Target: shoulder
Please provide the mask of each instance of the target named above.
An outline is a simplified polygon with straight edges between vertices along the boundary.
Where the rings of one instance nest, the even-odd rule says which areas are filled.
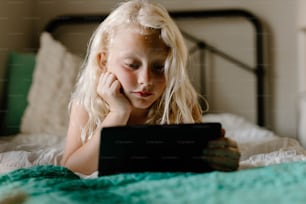
[[[76,120],[82,123],[83,123],[88,120],[89,116],[88,113],[85,108],[82,104],[75,101],[71,103],[71,107],[70,120],[74,120],[74,121]]]

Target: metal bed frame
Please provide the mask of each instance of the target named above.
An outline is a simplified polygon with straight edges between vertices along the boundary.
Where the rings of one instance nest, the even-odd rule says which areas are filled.
[[[183,33],[184,36],[190,40],[196,43],[197,48],[202,52],[200,54],[201,72],[205,74],[204,57],[204,52],[208,50],[213,53],[235,64],[242,69],[246,70],[250,73],[255,75],[256,79],[256,98],[257,124],[260,126],[265,126],[265,119],[264,96],[264,74],[265,66],[264,59],[263,36],[263,26],[261,22],[258,17],[248,11],[243,10],[239,9],[220,9],[218,10],[180,11],[169,12],[172,17],[177,20],[181,19],[204,18],[210,18],[229,17],[234,18],[241,17],[248,21],[254,27],[255,33],[255,47],[256,51],[254,56],[256,60],[254,67],[247,65],[239,60],[220,50],[210,45],[202,40],[197,39],[193,36],[186,33]],[[65,15],[59,16],[51,20],[46,26],[43,30],[50,33],[54,32],[57,28],[64,25],[75,24],[82,24],[99,23],[105,19],[108,14],[99,14],[77,15]],[[205,84],[201,84],[202,94],[205,88]]]

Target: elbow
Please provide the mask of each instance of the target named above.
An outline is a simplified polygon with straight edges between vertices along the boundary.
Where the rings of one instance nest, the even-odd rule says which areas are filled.
[[[60,163],[60,166],[62,166],[66,167],[67,160],[64,156],[60,161],[59,165]]]
[[[66,167],[67,168],[73,171],[74,171],[73,168],[73,167],[70,163],[68,158],[62,158],[62,160],[60,162],[60,166]]]
[[[90,166],[76,164],[71,161],[68,160],[70,159],[65,159],[67,160],[62,160],[60,163],[60,165],[64,167],[69,169],[70,171],[84,175],[88,176],[89,175],[93,174],[95,172],[94,168],[93,168]]]

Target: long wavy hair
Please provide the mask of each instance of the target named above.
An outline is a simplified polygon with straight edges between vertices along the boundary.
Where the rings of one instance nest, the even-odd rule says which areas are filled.
[[[187,70],[188,51],[182,34],[174,21],[170,16],[167,10],[159,4],[153,3],[146,0],[130,0],[132,1],[123,2],[114,10],[106,18],[97,28],[91,37],[88,46],[86,56],[68,107],[70,112],[72,103],[79,103],[84,106],[89,116],[87,123],[83,128],[81,137],[84,142],[93,135],[97,126],[102,123],[109,112],[108,105],[97,95],[96,91],[99,77],[102,72],[98,65],[97,54],[102,51],[107,51],[114,32],[119,26],[137,25],[140,30],[156,30],[160,33],[160,37],[169,48],[169,52],[165,62],[165,70],[166,88],[162,95],[150,108],[146,124],[153,124],[193,123],[202,121],[202,110],[199,101],[199,95],[195,90],[190,81]]]

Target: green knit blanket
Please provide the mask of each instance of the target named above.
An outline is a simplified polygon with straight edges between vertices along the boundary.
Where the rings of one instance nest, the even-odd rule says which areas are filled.
[[[0,176],[0,203],[8,204],[13,203],[36,204],[58,204],[62,203],[73,204],[85,203],[92,204],[100,203],[147,204],[173,204],[199,204],[218,204],[251,204],[255,203],[264,204],[302,204],[306,204],[306,162],[293,162],[282,164],[227,173],[228,172],[214,172],[198,174],[190,173],[150,173],[120,174],[88,179],[83,179],[64,167],[56,166],[35,166],[30,168],[20,169],[14,171]]]

